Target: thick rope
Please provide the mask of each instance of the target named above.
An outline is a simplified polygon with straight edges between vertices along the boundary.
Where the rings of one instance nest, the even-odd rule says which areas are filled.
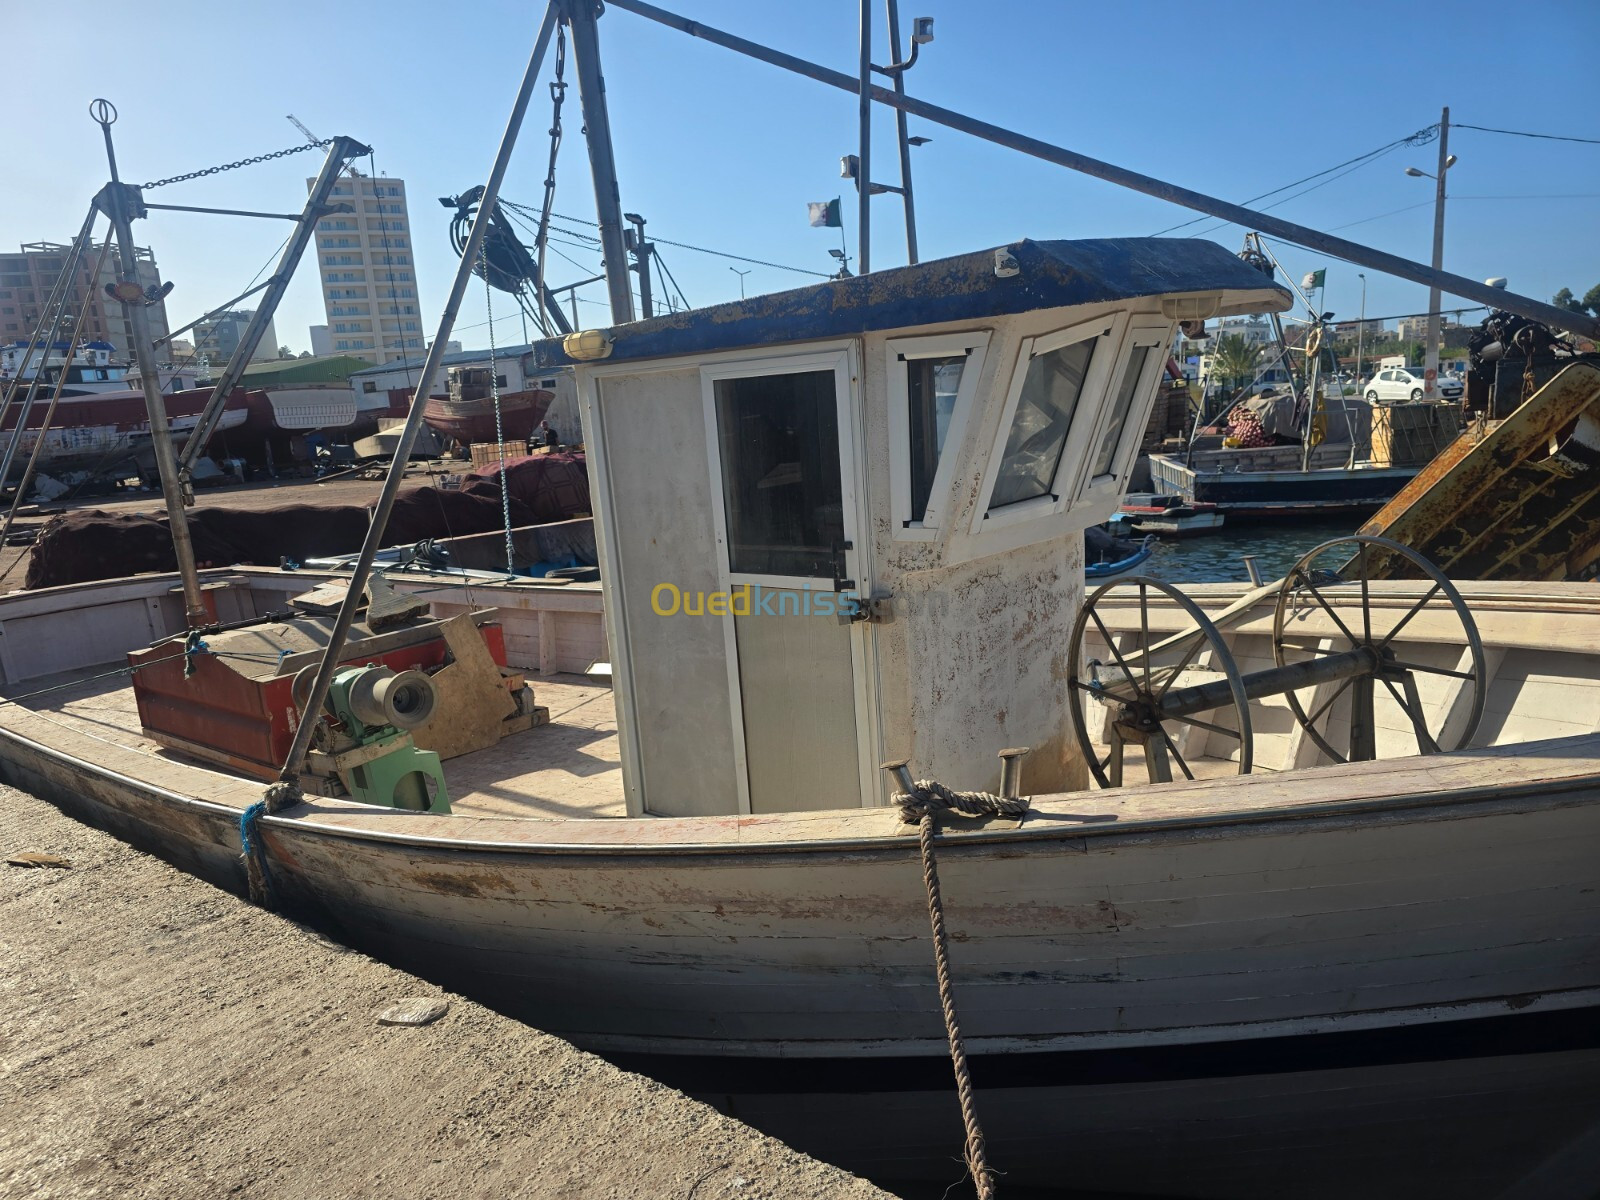
[[[980,1200],[992,1200],[996,1196],[994,1174],[987,1165],[984,1135],[976,1111],[974,1090],[969,1072],[954,994],[935,848],[937,813],[951,810],[966,816],[992,816],[1021,817],[1027,813],[1029,802],[1023,798],[1010,798],[979,791],[958,791],[932,780],[915,780],[910,794],[900,793],[895,796],[904,821],[919,825],[919,842],[941,1007],[966,1135],[965,1161]]]
[[[294,781],[280,780],[270,785],[264,793],[263,799],[247,807],[241,815],[239,825],[242,857],[246,871],[249,899],[260,907],[276,908],[276,889],[265,854],[265,843],[260,830],[260,820],[263,815],[279,812],[303,800],[301,788]]]
[[[995,1194],[994,1177],[987,1164],[984,1135],[976,1112],[974,1092],[967,1063],[951,977],[942,900],[935,855],[936,820],[932,811],[924,811],[919,820],[919,839],[941,1007],[966,1135],[965,1161],[980,1200],[993,1200]]]
[[[982,791],[957,791],[931,779],[914,781],[912,794],[898,793],[894,798],[899,805],[903,819],[908,823],[916,823],[924,816],[951,809],[964,816],[1000,816],[1018,818],[1025,816],[1030,808],[1027,798],[1009,798]]]

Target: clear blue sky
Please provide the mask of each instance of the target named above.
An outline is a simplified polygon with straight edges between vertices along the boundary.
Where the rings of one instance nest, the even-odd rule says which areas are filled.
[[[1556,0],[1509,9],[1503,2],[1287,4],[907,0],[901,16],[934,15],[937,38],[907,77],[912,94],[1203,192],[1240,202],[1434,124],[1447,103],[1454,122],[1600,138],[1591,104],[1600,3]],[[377,170],[407,180],[425,328],[434,328],[455,261],[435,199],[483,181],[542,9],[498,0],[448,7],[435,2],[226,4],[168,0],[144,8],[102,0],[16,5],[6,21],[7,56],[8,184],[0,195],[0,244],[69,239],[105,173],[99,137],[85,106],[102,93],[119,106],[118,148],[124,179],[143,181],[289,146],[300,137],[283,115],[292,111],[322,137],[344,132],[375,146]],[[807,227],[805,203],[844,194],[850,253],[855,254],[854,198],[836,165],[855,143],[855,98],[610,9],[599,22],[624,208],[646,215],[652,235],[824,273],[838,232]],[[1600,147],[1456,130],[1444,266],[1471,278],[1506,275],[1515,289],[1543,299],[1565,285],[1580,295],[1600,281]],[[1017,239],[1147,235],[1196,215],[913,119],[912,130],[934,140],[913,152],[924,259]],[[1417,260],[1430,255],[1432,181],[1405,177],[1405,165],[1435,169],[1436,146],[1397,151],[1272,211]],[[168,313],[179,324],[242,290],[286,235],[288,224],[160,212],[136,229],[175,286]],[[683,14],[850,72],[856,64],[857,8],[850,0],[670,0]],[[151,194],[152,201],[297,210],[317,156],[310,153]],[[738,296],[737,264],[666,245],[661,253],[694,306]],[[504,194],[537,205],[548,151],[548,91],[539,88]],[[592,219],[594,209],[573,87],[558,173],[557,212]],[[277,316],[279,342],[306,349],[308,325],[324,321],[315,265],[308,258]],[[1326,307],[1353,319],[1361,303],[1357,268],[1285,246],[1284,263],[1295,274],[1327,265]],[[1399,314],[1425,308],[1425,288],[1368,271],[1367,314]],[[874,265],[905,261],[899,199],[874,200]],[[473,286],[456,333],[469,346],[485,344],[483,287]],[[554,284],[597,272],[598,253],[559,245],[578,265],[554,258]],[[751,294],[803,284],[808,276],[757,266],[745,280]],[[895,183],[891,112],[877,123],[878,179]],[[521,340],[508,296],[496,298],[500,342]],[[585,290],[587,324],[606,322],[599,285]],[[1236,250],[1242,231],[1225,226],[1206,235]]]

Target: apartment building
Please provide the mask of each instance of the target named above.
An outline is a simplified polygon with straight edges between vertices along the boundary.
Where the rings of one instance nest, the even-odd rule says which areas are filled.
[[[70,246],[51,242],[24,243],[16,253],[0,253],[0,344],[28,339],[43,316],[43,308],[65,264]],[[116,280],[116,254],[106,256],[99,279],[91,279],[97,247],[85,253],[68,292],[66,326],[55,335],[63,339],[71,334],[71,325],[85,304],[89,307],[83,334],[85,340],[109,342],[114,348],[116,360],[127,361],[132,347],[132,333],[121,303],[106,296],[103,286]],[[162,279],[150,248],[136,248],[138,280],[145,288],[159,288]],[[148,307],[152,337],[163,338],[170,328],[163,300]],[[163,351],[157,359],[168,357]]]
[[[231,360],[254,314],[253,309],[220,313],[195,325],[194,332],[196,352],[207,355],[212,365],[219,370]],[[273,321],[269,320],[261,339],[250,361],[263,361],[277,359],[279,346]]]
[[[378,365],[419,353],[424,345],[404,181],[392,177],[345,176],[333,187],[331,202],[351,204],[354,212],[329,215],[317,222],[316,247],[326,312],[328,352],[362,357]]]

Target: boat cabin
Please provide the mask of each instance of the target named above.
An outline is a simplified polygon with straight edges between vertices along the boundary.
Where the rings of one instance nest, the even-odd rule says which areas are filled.
[[[957,787],[995,789],[1001,747],[1028,747],[1027,792],[1082,788],[1087,777],[1069,725],[1065,654],[1084,590],[1083,531],[1112,517],[1120,502],[1179,321],[1288,308],[1290,296],[1215,243],[1196,240],[1031,241],[535,344],[532,355],[541,367],[574,366],[591,471],[628,813],[681,816],[835,809],[884,803],[891,790],[879,763],[909,757],[913,773]]]

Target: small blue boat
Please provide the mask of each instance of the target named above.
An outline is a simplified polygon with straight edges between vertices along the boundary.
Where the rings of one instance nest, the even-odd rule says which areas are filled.
[[[1100,561],[1085,563],[1085,580],[1101,580],[1125,574],[1136,569],[1150,557],[1158,540],[1155,535],[1148,535],[1141,542],[1135,543],[1125,539],[1113,539],[1114,545],[1101,550]],[[1113,553],[1121,556],[1112,558]]]

